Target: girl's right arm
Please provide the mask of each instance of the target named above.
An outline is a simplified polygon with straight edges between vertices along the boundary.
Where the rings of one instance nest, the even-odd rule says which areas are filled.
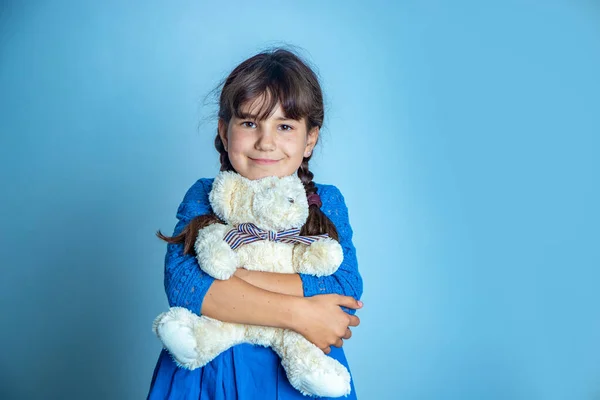
[[[165,289],[170,305],[184,307],[197,314],[202,314],[226,322],[230,322],[286,328],[296,330],[327,353],[330,345],[341,346],[341,338],[349,338],[348,326],[357,326],[359,322],[358,318],[343,311],[340,306],[356,309],[361,307],[354,298],[332,294],[307,298],[287,295],[268,291],[254,286],[234,276],[227,280],[216,280],[201,270],[195,256],[183,253],[183,244],[168,244],[165,260]],[[179,220],[173,234],[178,235],[191,219],[210,212],[207,187],[211,183],[206,179],[199,179],[188,191],[178,209],[177,216]]]

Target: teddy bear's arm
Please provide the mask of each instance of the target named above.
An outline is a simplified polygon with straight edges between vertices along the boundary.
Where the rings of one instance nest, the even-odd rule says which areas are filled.
[[[212,277],[221,280],[229,279],[235,272],[239,265],[239,258],[236,252],[223,239],[227,231],[233,228],[231,225],[227,225],[216,223],[203,228],[199,230],[197,239],[195,243],[196,256],[199,265],[202,270]]]
[[[338,242],[330,238],[323,238],[309,245],[299,244],[294,245],[292,263],[296,272],[318,276],[325,276],[333,274],[339,267],[343,260],[343,252],[342,248]]]

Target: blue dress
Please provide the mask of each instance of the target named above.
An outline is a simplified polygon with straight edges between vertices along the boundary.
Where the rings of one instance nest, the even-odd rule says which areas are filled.
[[[246,344],[239,344],[226,350],[202,368],[190,370],[177,366],[166,349],[162,349],[153,374],[147,400],[280,400],[308,398],[291,386],[283,369],[279,358],[271,348]],[[300,274],[303,284],[304,296],[332,293],[336,293],[360,299],[363,289],[362,279],[358,270],[356,254],[352,241],[352,232],[344,199],[339,190],[334,185],[315,184],[322,201],[322,210],[336,226],[344,255],[343,263],[333,275],[322,277]],[[170,306],[185,307],[199,315],[203,298],[214,279],[200,270],[194,255],[183,255],[183,244],[168,244],[165,259],[165,289]],[[177,212],[178,222],[174,231],[175,236],[196,216],[211,212],[208,196],[212,186],[213,178],[201,178],[187,192]],[[343,350],[332,346],[329,355],[337,360],[351,372],[351,393],[346,397],[339,398],[349,400],[356,399],[354,380]],[[347,312],[352,314],[356,311],[342,307]]]

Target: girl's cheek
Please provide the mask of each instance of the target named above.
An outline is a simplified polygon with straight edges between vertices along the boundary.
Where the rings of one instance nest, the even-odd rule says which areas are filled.
[[[228,143],[229,141],[229,147],[232,149],[238,149],[244,142],[244,136],[237,133],[233,133],[233,131],[229,138]]]

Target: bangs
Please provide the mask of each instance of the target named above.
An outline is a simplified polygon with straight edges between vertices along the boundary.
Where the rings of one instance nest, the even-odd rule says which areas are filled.
[[[234,116],[241,119],[248,118],[261,121],[266,119],[275,112],[276,106],[280,102],[285,118],[299,120],[308,116],[314,101],[311,90],[311,86],[295,68],[283,67],[280,62],[267,61],[245,71],[234,79],[230,87],[231,91],[226,98],[232,99],[228,107]],[[249,110],[253,110],[255,113],[249,114]],[[259,107],[254,110],[255,106]]]

